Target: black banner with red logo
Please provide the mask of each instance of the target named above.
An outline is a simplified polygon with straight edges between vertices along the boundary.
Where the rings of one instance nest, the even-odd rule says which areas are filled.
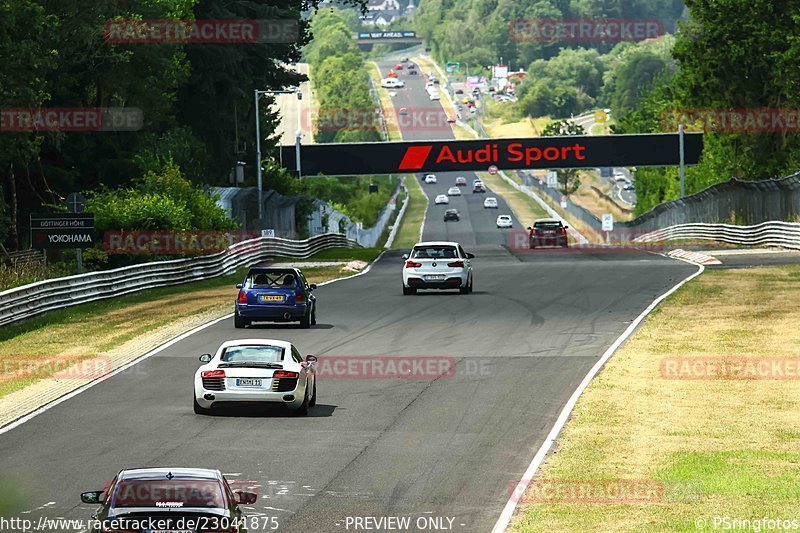
[[[602,136],[574,136],[530,138],[367,143],[310,144],[301,146],[301,170],[303,175],[346,175],[387,174],[409,172],[484,171],[493,164],[502,170],[541,168],[545,169],[638,166],[670,166],[679,164],[679,135],[670,133]],[[688,133],[684,139],[685,165],[697,165],[703,146],[702,133]],[[295,171],[295,146],[282,146],[284,162],[289,170]]]

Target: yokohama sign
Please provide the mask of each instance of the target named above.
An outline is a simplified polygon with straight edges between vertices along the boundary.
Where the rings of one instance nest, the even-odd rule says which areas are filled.
[[[301,146],[301,169],[303,175],[327,174],[332,175],[387,174],[407,172],[466,171],[485,170],[492,165],[504,170],[539,168],[586,168],[628,166],[669,166],[679,164],[679,143],[677,134],[647,134],[643,135],[577,136],[507,139],[489,139],[460,141],[312,144]],[[702,134],[685,134],[685,165],[697,164],[702,150]],[[289,170],[295,170],[295,146],[284,146],[283,161],[289,163]]]

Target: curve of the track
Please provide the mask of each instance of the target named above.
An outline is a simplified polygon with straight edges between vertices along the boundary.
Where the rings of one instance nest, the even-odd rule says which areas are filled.
[[[230,320],[217,323],[0,436],[0,471],[18,480],[33,516],[88,518],[94,508],[79,503],[79,492],[102,487],[119,468],[142,466],[198,466],[219,468],[232,479],[246,480],[259,487],[261,500],[248,511],[251,516],[278,516],[281,531],[316,532],[356,530],[355,517],[410,517],[415,532],[418,517],[439,519],[453,531],[481,532],[490,530],[509,496],[510,486],[522,475],[568,397],[597,358],[653,299],[695,268],[651,253],[571,253],[539,251],[534,255],[506,246],[507,232],[495,229],[496,211],[482,209],[483,196],[468,193],[455,204],[463,214],[461,223],[442,223],[440,206],[429,206],[424,238],[455,238],[476,254],[475,293],[468,295],[438,293],[403,296],[400,290],[400,252],[388,253],[366,274],[318,288],[320,323],[309,331],[281,325],[237,331]],[[428,379],[320,379],[318,405],[306,419],[286,416],[280,411],[207,417],[193,415],[189,398],[198,354],[214,350],[223,340],[250,337],[280,338],[294,342],[304,352],[326,357],[360,355],[450,356],[458,362],[456,374]],[[425,95],[423,79],[410,80],[402,96],[412,106],[433,107]],[[443,137],[405,127],[406,138]],[[440,175],[438,190],[445,189],[452,176]],[[387,524],[368,523],[375,532],[388,530]]]

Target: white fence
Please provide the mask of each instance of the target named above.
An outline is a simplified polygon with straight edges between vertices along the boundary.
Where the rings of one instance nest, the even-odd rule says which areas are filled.
[[[115,297],[145,289],[173,285],[231,274],[239,267],[249,266],[270,257],[278,256],[300,258],[308,257],[323,249],[334,247],[358,247],[356,243],[339,234],[323,234],[301,241],[264,237],[233,244],[225,252],[193,258],[154,262],[42,281],[0,292],[0,326],[5,325],[50,311],[88,302]]]
[[[680,224],[657,230],[636,237],[633,242],[654,242],[675,239],[695,239],[710,240],[732,244],[754,246],[773,246],[794,249],[800,249],[800,223],[794,223],[778,221],[770,221],[750,226],[744,226],[724,224],[710,224],[702,223]]]

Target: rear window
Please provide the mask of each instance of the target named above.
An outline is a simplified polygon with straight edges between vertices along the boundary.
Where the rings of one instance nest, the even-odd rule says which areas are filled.
[[[221,356],[221,360],[225,362],[249,362],[270,363],[279,362],[283,360],[284,349],[282,347],[267,345],[246,345],[244,346],[234,346],[225,348]]]
[[[425,259],[457,258],[457,253],[456,248],[452,246],[437,246],[415,247],[412,254],[412,258]]]
[[[554,222],[538,222],[534,224],[534,227],[538,229],[544,229],[548,230],[553,229],[558,229],[563,227],[560,221]]]
[[[245,281],[244,288],[269,288],[284,287],[295,288],[297,281],[297,277],[294,272],[288,271],[268,271],[264,272],[250,273]]]
[[[177,508],[186,507],[221,508],[226,507],[223,488],[219,480],[197,479],[176,479],[141,480],[128,480],[119,482],[116,486],[112,498],[111,507],[116,508],[148,507],[157,508]]]

